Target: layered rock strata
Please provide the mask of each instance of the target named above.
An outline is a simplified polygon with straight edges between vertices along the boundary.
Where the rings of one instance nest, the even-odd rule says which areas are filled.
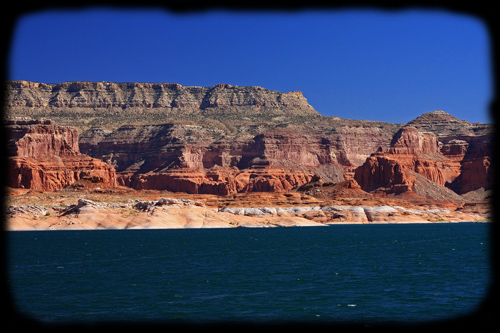
[[[286,165],[287,161],[293,161],[295,167],[300,165],[314,168],[334,164],[349,167],[360,165],[369,155],[379,147],[388,148],[393,134],[377,127],[349,126],[341,126],[331,129],[323,129],[314,127],[293,125],[248,127],[240,127],[235,134],[204,126],[168,123],[151,125],[124,125],[113,131],[102,128],[93,128],[80,133],[79,144],[82,152],[106,161],[116,167],[118,172],[137,170],[144,172],[176,167],[184,167],[198,169],[208,169],[216,166],[245,168],[266,165],[270,163]]]
[[[459,194],[463,194],[480,188],[491,189],[493,180],[493,170],[491,166],[492,160],[491,135],[483,134],[481,135],[475,135],[444,137],[442,139],[443,144],[441,148],[441,153],[445,156],[459,162],[461,166],[461,174],[451,183],[449,187]]]
[[[440,185],[439,196],[451,199],[459,199],[455,192],[460,194],[482,188],[489,189],[491,185],[490,150],[490,141],[489,136],[485,135],[476,136],[472,134],[459,136],[443,136],[439,137],[434,133],[424,131],[425,127],[421,126],[413,127],[418,122],[412,121],[394,135],[390,148],[386,151],[380,150],[370,156],[363,165],[356,169],[354,178],[365,191],[379,191],[398,194],[405,192],[413,192],[430,199],[437,195],[435,185]],[[438,116],[443,117],[443,112],[436,112]],[[455,129],[465,133],[468,129]]]
[[[437,135],[440,145],[440,152],[445,156],[456,161],[459,161],[461,165],[461,173],[449,187],[459,194],[463,194],[481,188],[490,189],[492,183],[491,152],[492,138],[492,129],[490,125],[478,123],[472,124],[464,120],[460,120],[439,109],[438,111],[429,112],[409,122],[408,124],[417,128],[418,130],[432,132]]]
[[[73,130],[40,127],[36,133],[8,125],[14,139],[9,147],[9,166],[19,175],[16,180],[9,179],[11,186],[56,189],[84,178],[108,184],[109,163],[117,172],[117,184],[138,189],[180,191],[193,194],[204,193],[222,195],[260,191],[284,192],[311,187],[311,182],[329,184],[320,188],[331,194],[348,191],[361,195],[361,191],[384,194],[399,194],[458,199],[457,194],[465,194],[479,189],[488,190],[492,182],[491,153],[491,126],[457,119],[443,111],[428,112],[404,125],[325,117],[316,112],[300,92],[281,93],[258,87],[241,87],[222,84],[211,87],[186,87],[171,83],[68,82],[51,84],[23,81],[9,81],[7,85],[7,113],[38,118],[49,115],[59,123],[75,125]],[[66,166],[80,163],[81,175]]]
[[[75,129],[70,127],[54,125],[50,120],[19,120],[7,120],[6,125],[9,135],[8,149],[7,186],[15,188],[26,188],[50,191],[64,188],[81,179],[86,179],[104,186],[116,186],[116,174],[114,168],[99,160],[80,153],[78,143],[78,135]]]
[[[479,123],[475,123],[473,124],[465,120],[458,119],[444,111],[440,110],[425,113],[413,120],[409,121],[407,125],[414,127],[423,132],[431,132],[437,135],[439,139],[448,137],[471,136],[486,136],[491,135],[491,125]]]
[[[174,83],[124,83],[102,82],[66,82],[58,84],[49,84],[25,81],[9,81],[7,86],[8,92],[8,104],[14,107],[29,107],[40,108],[44,107],[67,108],[102,108],[109,109],[115,107],[125,109],[131,107],[181,109],[201,110],[205,112],[216,112],[217,108],[240,106],[252,106],[254,111],[259,107],[287,108],[288,113],[292,112],[310,113],[316,115],[316,111],[309,105],[301,92],[297,91],[286,93],[272,91],[259,87],[240,87],[227,84],[219,84],[212,87],[187,87]]]
[[[338,206],[317,206],[295,207],[267,207],[245,208],[222,208],[217,211],[222,212],[227,212],[235,215],[257,217],[270,216],[293,216],[302,217],[319,223],[326,224],[347,222],[352,223],[359,223],[417,221],[424,221],[435,222],[440,220],[453,221],[460,221],[461,210],[452,210],[444,208],[430,208],[418,209],[406,208],[399,206],[389,206],[385,205],[375,206],[358,206],[340,205]],[[470,216],[464,214],[464,219]]]
[[[264,117],[266,122],[273,121],[278,123],[287,118],[312,119],[321,117],[307,101],[301,92],[297,91],[284,93],[253,86],[247,87],[232,86],[228,84],[218,84],[212,87],[183,86],[175,83],[125,83],[103,82],[65,82],[57,84],[49,84],[25,81],[8,81],[6,99],[10,109],[17,115],[36,117],[48,117],[61,124],[75,126],[80,129],[92,126],[105,126],[115,129],[121,125],[166,122],[174,120],[206,123],[208,118],[216,126],[224,128],[228,122],[248,123]]]
[[[159,190],[166,190],[176,192],[183,192],[191,194],[207,194],[226,195],[238,193],[259,192],[288,192],[308,182],[312,179],[313,175],[292,170],[276,169],[247,169],[243,170],[233,169],[219,170],[209,170],[205,172],[195,171],[189,169],[185,170],[178,169],[165,172],[133,175],[128,178],[122,175],[120,179],[120,184],[140,190],[148,189]]]
[[[358,161],[364,159],[378,146],[387,146],[391,136],[377,128],[365,128],[365,135],[358,135],[355,128],[351,128],[351,134],[345,134],[350,130],[344,127],[328,133],[323,130],[294,125],[262,128],[256,133],[240,133],[236,135],[228,135],[223,131],[192,125],[163,124],[159,125],[135,125],[123,126],[114,131],[107,131],[103,129],[93,129],[83,132],[80,137],[80,149],[87,154],[100,159],[114,166],[118,172],[120,184],[137,189],[149,189],[182,191],[189,193],[226,194],[257,191],[288,191],[306,183],[316,176],[328,181],[339,182],[345,179]],[[359,149],[353,149],[357,145],[361,145]]]

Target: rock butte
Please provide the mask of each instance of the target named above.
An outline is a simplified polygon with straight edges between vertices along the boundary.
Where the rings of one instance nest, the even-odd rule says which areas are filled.
[[[7,93],[8,171],[9,201],[13,203],[22,202],[15,189],[21,189],[24,196],[31,190],[63,195],[73,191],[87,197],[93,193],[120,193],[131,200],[140,193],[183,194],[193,196],[205,195],[219,198],[212,206],[220,209],[215,212],[196,206],[204,214],[231,214],[240,219],[261,219],[263,214],[235,214],[239,201],[257,212],[268,206],[268,215],[281,220],[299,218],[282,204],[297,207],[312,200],[320,207],[360,206],[365,208],[356,215],[356,209],[341,211],[323,209],[303,212],[306,223],[400,221],[423,220],[412,205],[426,205],[431,212],[436,205],[452,207],[435,219],[427,213],[426,220],[487,219],[487,209],[479,208],[487,205],[492,182],[491,155],[491,125],[473,124],[456,118],[443,111],[428,112],[406,124],[396,124],[325,117],[316,112],[300,92],[280,93],[257,87],[240,87],[223,84],[207,88],[158,83],[69,82],[58,84],[48,84],[24,81],[12,81],[7,83]],[[291,195],[275,202],[275,207],[260,204],[266,193]],[[477,207],[466,216],[465,207]],[[45,194],[40,194],[47,205],[50,200]],[[10,221],[20,221],[19,213]],[[358,200],[359,205],[348,205],[354,200]],[[247,223],[262,225],[263,221]]]
[[[95,182],[101,183],[105,186],[113,186],[117,185],[115,169],[107,163],[80,153],[78,142],[78,136],[76,130],[70,127],[54,125],[50,120],[19,120],[15,121],[7,121],[7,127],[9,132],[8,153],[8,169],[7,186],[15,188],[25,188],[49,191],[61,189],[72,184],[80,179],[89,179]]]

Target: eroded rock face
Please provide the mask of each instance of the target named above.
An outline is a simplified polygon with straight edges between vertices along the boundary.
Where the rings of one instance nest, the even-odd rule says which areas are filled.
[[[101,184],[101,186],[116,186],[116,175],[113,168],[99,160],[84,155],[80,155],[72,158],[39,161],[31,158],[15,157],[9,157],[8,162],[8,173],[13,176],[8,177],[7,186],[15,188],[25,188],[52,191],[62,189],[72,184],[81,179],[86,179],[93,182]]]
[[[429,112],[408,123],[422,131],[430,131],[437,135],[440,145],[440,153],[450,159],[460,162],[461,166],[460,176],[447,186],[459,194],[463,194],[481,188],[490,189],[492,184],[491,151],[492,128],[490,125],[478,123],[472,124],[464,120],[460,120],[443,111],[439,111]]]
[[[440,110],[428,112],[407,123],[408,125],[416,128],[422,132],[431,132],[435,134],[439,137],[447,136],[472,135],[477,131],[482,131],[485,126],[481,124],[474,125],[465,120],[460,120],[444,111]]]
[[[368,122],[346,121],[334,117],[326,118],[317,113],[300,91],[282,93],[258,87],[242,87],[220,84],[213,87],[184,87],[178,84],[161,83],[66,82],[58,84],[48,84],[24,81],[12,81],[7,83],[7,95],[8,113],[37,117],[50,115],[56,117],[58,123],[63,124],[73,121],[80,132],[80,148],[83,153],[102,160],[112,165],[120,172],[144,174],[151,172],[163,172],[176,168],[206,170],[216,166],[244,169],[271,166],[284,170],[297,169],[303,172],[316,173],[331,181],[341,181],[352,176],[354,167],[361,164],[378,147],[388,148],[392,134],[383,123],[372,124]]]
[[[120,172],[124,171],[128,172],[135,171],[142,173],[176,167],[198,169],[202,169],[210,163],[203,158],[211,142],[223,135],[221,131],[203,128],[199,126],[163,124],[161,125],[131,125],[123,126],[115,131],[106,131],[95,129],[84,132],[80,137],[80,149],[87,154],[107,162],[112,165]]]
[[[490,189],[493,181],[493,170],[491,166],[491,135],[482,134],[473,136],[460,136],[455,139],[447,140],[447,145],[451,147],[449,151],[444,144],[441,150],[445,156],[455,159],[461,163],[461,171],[460,175],[450,186],[456,193],[463,194],[481,188]]]
[[[369,157],[365,163],[355,171],[355,179],[363,189],[370,191],[374,190],[378,188],[383,188],[390,192],[396,192],[411,191],[413,185],[414,179],[404,171],[410,170],[422,175],[436,184],[443,186],[447,184],[451,184],[460,174],[460,164],[456,161],[446,158],[440,154],[437,138],[433,133],[425,132],[420,132],[413,127],[404,127],[394,136],[391,146],[387,152],[378,152]]]
[[[393,137],[388,153],[393,154],[440,154],[439,147],[438,140],[436,135],[430,132],[420,132],[414,127],[408,126],[399,130]]]
[[[80,147],[83,152],[113,165],[122,176],[122,183],[137,189],[165,189],[181,189],[181,183],[188,187],[184,191],[200,193],[232,193],[254,191],[284,191],[303,184],[302,180],[316,175],[327,181],[339,182],[349,178],[349,172],[356,165],[349,158],[359,161],[360,157],[365,159],[375,147],[388,146],[390,139],[387,133],[382,132],[377,128],[367,128],[364,135],[355,127],[348,128],[342,127],[329,133],[321,129],[302,126],[265,127],[252,131],[243,129],[235,134],[229,135],[223,131],[200,126],[173,124],[159,125],[131,125],[123,126],[114,131],[106,131],[102,129],[92,129],[84,132],[80,137]],[[214,168],[219,171],[226,169],[231,170],[232,175],[225,185],[209,183],[205,178],[210,178]],[[266,172],[265,181],[243,180],[244,185],[238,185],[245,175],[255,175]],[[283,180],[284,178],[295,179],[295,174],[308,175],[295,180]],[[356,151],[351,145],[362,145]],[[187,181],[189,173],[192,177],[192,183]],[[277,176],[277,174],[287,174],[288,176]]]
[[[369,191],[380,190],[388,193],[419,192],[425,197],[429,196],[424,192],[433,192],[432,186],[438,185],[447,187],[460,194],[470,191],[491,186],[491,179],[489,137],[484,135],[443,136],[440,138],[433,133],[420,130],[413,126],[407,125],[395,134],[390,147],[386,152],[379,151],[371,155],[362,166],[356,169],[354,178],[364,190]],[[431,112],[431,116],[446,117],[442,111]],[[441,191],[441,195],[452,198],[453,194]],[[417,175],[423,176],[433,184],[423,181]],[[453,124],[463,124],[463,122],[456,120]],[[423,115],[423,119],[430,118]],[[417,179],[419,185],[415,186]],[[428,128],[431,123],[426,123]],[[460,131],[456,127],[454,131]],[[409,123],[417,123],[413,121]]]
[[[88,179],[93,182],[97,182],[105,186],[116,186],[116,174],[114,168],[99,160],[80,153],[78,143],[78,135],[73,128],[55,125],[49,120],[8,120],[6,126],[9,133],[8,152],[8,171],[7,186],[15,188],[26,188],[52,191],[66,187],[81,179]]]
[[[407,177],[402,164],[395,160],[386,156],[381,153],[377,153],[368,158],[363,165],[356,169],[354,178],[364,191],[371,191],[382,188],[388,192],[398,194],[402,192],[410,190],[412,185],[412,179]]]
[[[491,126],[483,124],[472,124],[441,111],[429,112],[411,121],[397,132],[401,125],[326,117],[317,113],[300,92],[281,93],[258,87],[242,87],[220,84],[213,87],[184,87],[178,84],[162,83],[65,82],[57,85],[23,81],[12,81],[7,84],[8,113],[40,117],[46,114],[54,115],[60,124],[66,124],[78,119],[75,130],[40,121],[36,124],[9,123],[12,140],[9,146],[10,164],[21,176],[14,182],[15,186],[33,186],[45,182],[47,188],[57,188],[82,177],[93,177],[90,173],[78,173],[70,167],[57,169],[56,165],[66,165],[80,159],[81,168],[93,171],[98,179],[107,179],[104,170],[111,165],[118,173],[119,184],[139,189],[163,189],[191,193],[229,194],[260,191],[290,191],[315,179],[334,184],[350,181],[358,183],[365,192],[379,190],[386,193],[423,192],[429,183],[461,193],[491,186]],[[102,162],[102,171],[94,160],[84,158],[82,153]]]
[[[15,156],[31,158],[39,160],[44,160],[52,158],[53,156],[66,157],[72,157],[80,154],[78,142],[78,135],[75,129],[68,127],[54,125],[50,120],[21,120],[8,120],[6,123],[9,133],[9,137],[8,152],[9,156]]]
[[[94,130],[82,133],[81,147],[86,153],[115,165],[122,174],[122,183],[137,189],[168,189],[193,193],[223,194],[245,192],[258,189],[268,191],[283,191],[290,187],[278,185],[282,180],[275,181],[273,177],[267,177],[266,185],[246,180],[242,181],[243,175],[254,173],[258,170],[280,170],[291,175],[295,171],[336,183],[354,178],[364,190],[371,191],[381,188],[390,193],[400,193],[412,190],[415,178],[411,171],[426,178],[439,186],[446,186],[460,193],[492,183],[489,174],[489,156],[484,160],[488,142],[481,139],[489,136],[459,136],[439,137],[432,132],[420,130],[413,126],[405,126],[394,135],[389,145],[386,133],[372,127],[340,126],[328,132],[323,129],[299,126],[264,127],[257,131],[234,135],[200,126],[163,124],[125,126],[113,132]],[[210,177],[207,169],[234,168],[231,177],[219,175],[219,182],[207,181]],[[366,161],[361,168],[356,169],[360,160]],[[297,181],[292,183],[299,186],[305,183]]]
[[[252,107],[253,111],[258,111],[259,107],[272,108],[278,113],[279,109],[286,108],[287,113],[309,113],[313,115],[318,114],[308,103],[301,92],[297,91],[284,93],[269,90],[259,87],[240,87],[227,84],[219,84],[212,87],[187,87],[174,83],[124,83],[102,82],[66,82],[58,84],[49,84],[25,81],[8,81],[7,86],[7,102],[13,107],[31,107],[40,108],[44,107],[63,108],[100,108],[104,109],[117,108],[162,108],[175,112],[175,109],[191,110],[191,112],[218,113],[221,108],[244,107]]]
[[[314,175],[306,173],[280,169],[254,169],[238,170],[237,168],[220,170],[199,171],[188,169],[180,169],[157,173],[137,174],[121,174],[119,178],[119,184],[141,190],[145,189],[166,190],[176,192],[184,192],[190,194],[207,194],[226,195],[239,193],[258,192],[287,192],[301,185],[307,183]]]

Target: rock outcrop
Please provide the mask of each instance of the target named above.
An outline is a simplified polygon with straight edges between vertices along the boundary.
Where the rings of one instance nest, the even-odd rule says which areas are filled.
[[[407,125],[417,128],[420,131],[427,132],[431,132],[437,135],[440,139],[443,137],[470,136],[491,134],[491,125],[479,123],[472,124],[465,120],[460,120],[444,111],[440,110],[425,113],[413,120],[409,121]]]
[[[430,132],[421,132],[411,126],[406,126],[398,131],[393,138],[388,153],[393,154],[400,154],[407,155],[412,154],[427,155],[440,154],[438,140],[436,135]]]
[[[325,117],[316,112],[300,92],[281,93],[258,87],[241,87],[221,84],[210,87],[186,87],[173,83],[68,82],[51,84],[23,81],[9,81],[7,85],[7,115],[31,116],[36,119],[49,115],[57,124],[36,120],[37,124],[8,123],[12,139],[9,146],[9,166],[14,177],[9,177],[9,186],[54,190],[85,179],[107,185],[116,184],[139,190],[164,190],[194,194],[232,195],[238,193],[262,192],[318,191],[325,195],[349,192],[358,197],[365,193],[413,195],[430,199],[434,196],[456,200],[463,194],[480,189],[489,190],[492,182],[491,153],[491,125],[473,124],[456,118],[443,111],[428,112],[404,125]]]
[[[420,131],[426,131],[433,132],[437,136],[439,141],[441,154],[449,158],[460,162],[461,168],[460,175],[448,186],[457,193],[462,194],[482,188],[490,189],[492,182],[491,153],[492,155],[492,129],[490,125],[478,123],[472,124],[464,120],[460,120],[439,109],[438,111],[429,112],[409,122],[408,125],[414,126]]]
[[[173,124],[133,125],[123,126],[114,131],[107,131],[103,129],[89,129],[80,135],[80,149],[87,154],[100,159],[114,166],[118,172],[120,184],[137,189],[165,189],[195,193],[223,194],[258,191],[288,191],[306,183],[316,175],[327,181],[340,182],[346,179],[359,160],[364,160],[377,147],[381,145],[387,147],[391,136],[377,128],[366,127],[364,136],[358,127],[341,127],[329,133],[321,129],[294,125],[260,128],[249,133],[243,130],[234,135],[229,135],[223,131],[200,126]],[[357,151],[355,145],[361,146]]]
[[[371,155],[362,166],[356,169],[354,177],[358,183],[364,190],[371,191],[381,188],[390,193],[400,193],[406,191],[411,191],[415,177],[405,171],[410,170],[422,175],[432,181],[442,186],[453,181],[459,174],[459,163],[454,161],[445,159],[439,155],[439,148],[437,138],[433,133],[427,132],[422,133],[413,127],[405,127],[396,133],[391,143],[391,147],[385,152],[379,151]]]
[[[291,216],[304,218],[322,224],[333,224],[345,222],[352,223],[390,223],[420,221],[434,222],[439,220],[444,221],[461,221],[460,209],[454,210],[443,208],[414,209],[397,206],[380,205],[376,206],[354,206],[345,205],[341,206],[324,206],[288,207],[266,207],[244,208],[222,208],[217,211],[242,216],[260,217],[267,216]],[[463,216],[464,219],[470,218],[471,215]]]
[[[342,119],[335,117],[325,117],[316,112],[300,92],[281,93],[258,87],[242,87],[220,84],[213,87],[184,87],[178,84],[161,83],[66,82],[58,84],[49,84],[25,81],[9,81],[7,85],[7,114],[38,118],[49,117],[59,124],[75,126],[80,135],[80,148],[83,153],[110,163],[120,172],[144,173],[175,168],[208,169],[214,166],[246,168],[271,164],[280,169],[299,169],[303,172],[315,173],[330,180],[340,181],[347,177],[351,177],[355,166],[359,165],[379,146],[387,148],[397,127],[393,124]]]
[[[25,81],[9,81],[8,86],[8,103],[14,107],[28,106],[26,107],[85,108],[103,108],[108,109],[116,107],[123,109],[133,107],[173,109],[177,108],[190,109],[194,112],[217,112],[218,108],[241,106],[251,106],[254,111],[260,107],[287,108],[287,113],[296,112],[316,114],[315,110],[308,104],[302,93],[298,91],[286,93],[272,91],[259,87],[240,87],[227,84],[219,84],[212,87],[187,87],[174,83],[135,83],[87,82],[77,81],[57,84],[49,84]]]
[[[9,138],[8,146],[7,185],[14,188],[26,188],[50,191],[64,188],[81,179],[87,179],[93,182],[100,183],[104,186],[116,186],[116,174],[114,168],[99,160],[80,153],[78,143],[78,135],[75,129],[70,127],[54,125],[50,120],[39,120],[19,119],[17,120],[7,120],[6,125]]]
[[[444,143],[441,149],[443,155],[460,162],[461,168],[461,174],[452,183],[449,187],[459,194],[463,194],[480,188],[491,189],[493,178],[493,170],[491,166],[491,135],[484,134],[480,135],[474,135],[446,137],[442,139]]]
[[[226,195],[238,193],[259,192],[288,192],[311,180],[314,175],[293,170],[275,169],[250,169],[240,170],[236,168],[226,169],[219,168],[206,171],[195,171],[191,169],[176,169],[158,173],[136,174],[128,176],[123,174],[119,179],[121,185],[128,186],[140,190],[150,189],[159,190],[166,190],[174,192],[183,192],[191,194],[207,194]]]
[[[264,117],[266,122],[280,122],[284,118],[296,118],[301,119],[321,117],[307,101],[301,92],[297,91],[283,93],[254,86],[240,87],[227,84],[218,84],[212,87],[183,86],[175,83],[125,83],[103,82],[65,82],[57,84],[49,84],[25,81],[8,81],[7,86],[6,102],[16,115],[34,117],[44,117],[52,119],[63,125],[76,126],[79,131],[94,126],[105,126],[115,129],[121,125],[163,123],[174,120],[206,123],[209,118],[213,125],[224,128],[228,122],[248,123]]]
[[[422,116],[425,126],[419,126],[416,120],[403,127],[394,135],[390,148],[386,151],[380,150],[370,156],[363,165],[356,169],[354,178],[365,191],[379,191],[398,194],[405,192],[412,192],[429,199],[436,197],[446,198],[456,200],[460,198],[456,195],[483,188],[488,189],[491,185],[489,136],[485,135],[474,136],[474,132],[459,126],[454,128],[453,132],[468,133],[457,136],[438,136],[431,132],[423,131],[434,125],[427,120],[433,116],[445,117],[446,113],[438,110]],[[444,128],[439,123],[438,128],[449,135],[451,130]],[[457,120],[451,123],[463,125],[469,123]]]

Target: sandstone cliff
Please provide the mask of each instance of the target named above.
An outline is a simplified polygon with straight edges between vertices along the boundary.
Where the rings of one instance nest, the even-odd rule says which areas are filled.
[[[372,193],[417,195],[429,198],[436,196],[451,198],[480,189],[489,189],[492,181],[491,156],[491,126],[486,124],[472,124],[441,111],[428,112],[404,125],[326,117],[317,113],[300,92],[281,93],[258,87],[242,87],[220,84],[213,87],[184,87],[178,84],[157,83],[68,82],[57,84],[48,84],[24,81],[12,81],[7,83],[7,115],[29,116],[35,118],[50,117],[59,125],[71,125],[72,129],[38,120],[36,130],[22,123],[8,125],[13,138],[9,147],[11,169],[20,175],[16,181],[11,180],[11,186],[55,189],[94,174],[106,184],[112,184],[115,168],[117,184],[139,189],[176,191],[225,195],[260,191],[285,192],[308,187],[311,182],[329,184],[334,196],[334,187],[347,181],[340,191],[367,191]],[[69,166],[78,164],[87,172],[79,174]]]
[[[464,120],[460,120],[439,109],[438,111],[429,112],[409,122],[408,125],[414,126],[420,131],[425,131],[432,132],[437,135],[439,141],[441,154],[449,158],[460,162],[461,168],[460,175],[448,186],[457,193],[462,194],[482,188],[490,189],[492,182],[491,153],[492,155],[492,129],[491,125],[478,123],[472,124]]]
[[[278,169],[251,169],[239,170],[235,168],[223,170],[220,169],[204,171],[197,171],[190,169],[178,169],[155,173],[139,174],[122,174],[119,180],[121,185],[128,186],[138,190],[165,190],[175,192],[182,192],[190,194],[204,194],[227,195],[238,193],[259,192],[288,192],[301,185],[310,181],[313,176],[308,173],[299,172],[294,170]]]
[[[45,117],[55,120],[60,124],[75,126],[82,129],[92,126],[106,126],[114,129],[122,125],[178,121],[199,123],[206,119],[211,119],[212,125],[226,128],[227,123],[243,123],[265,117],[267,122],[281,122],[285,118],[297,118],[301,119],[321,117],[299,91],[284,93],[253,86],[247,87],[232,86],[227,84],[219,84],[212,87],[186,87],[173,83],[124,83],[102,82],[66,82],[58,84],[49,84],[25,81],[8,81],[6,100],[10,110],[18,116]]]
[[[48,84],[24,81],[9,81],[8,86],[8,103],[13,106],[70,108],[74,107],[87,108],[103,108],[107,109],[115,107],[125,109],[130,107],[161,108],[175,109],[176,108],[191,109],[195,112],[217,112],[217,108],[240,106],[253,106],[252,112],[258,112],[258,107],[274,107],[278,109],[287,107],[287,113],[296,112],[316,114],[315,110],[308,104],[301,92],[282,93],[268,90],[260,87],[242,87],[220,84],[208,88],[198,87],[184,87],[180,84],[170,83],[124,83],[102,82],[66,82],[59,84]]]
[[[412,121],[395,134],[390,147],[387,151],[380,150],[370,156],[363,165],[356,169],[354,178],[365,191],[379,191],[398,194],[406,192],[411,192],[429,199],[440,197],[455,200],[459,199],[456,193],[461,194],[480,189],[489,189],[491,185],[490,152],[490,139],[487,135],[476,136],[467,129],[454,127],[454,131],[468,133],[459,137],[467,140],[460,140],[455,136],[444,136],[440,138],[431,132],[423,132],[423,125],[417,129],[414,125],[418,122]],[[444,117],[442,110],[436,114]],[[450,134],[448,130],[441,128],[445,132]],[[424,120],[430,118],[423,115]]]
[[[14,188],[27,188],[51,191],[64,188],[81,179],[88,179],[93,182],[102,184],[104,186],[116,186],[116,176],[114,168],[99,160],[80,153],[78,143],[78,136],[76,130],[70,127],[54,125],[50,120],[10,120],[5,123],[9,134],[8,150],[7,185]]]
[[[114,131],[107,131],[101,128],[93,128],[82,133],[80,137],[80,147],[83,152],[113,165],[119,173],[120,183],[138,189],[166,189],[178,191],[182,185],[188,192],[223,194],[254,191],[287,191],[308,182],[315,174],[327,181],[339,182],[347,178],[355,166],[379,146],[387,147],[391,136],[378,128],[368,127],[341,126],[334,131],[295,125],[281,126],[265,126],[248,130],[244,127],[233,136],[219,130],[200,126],[173,124],[160,125],[133,125],[123,126]],[[192,184],[188,186],[189,173],[192,177]]]

